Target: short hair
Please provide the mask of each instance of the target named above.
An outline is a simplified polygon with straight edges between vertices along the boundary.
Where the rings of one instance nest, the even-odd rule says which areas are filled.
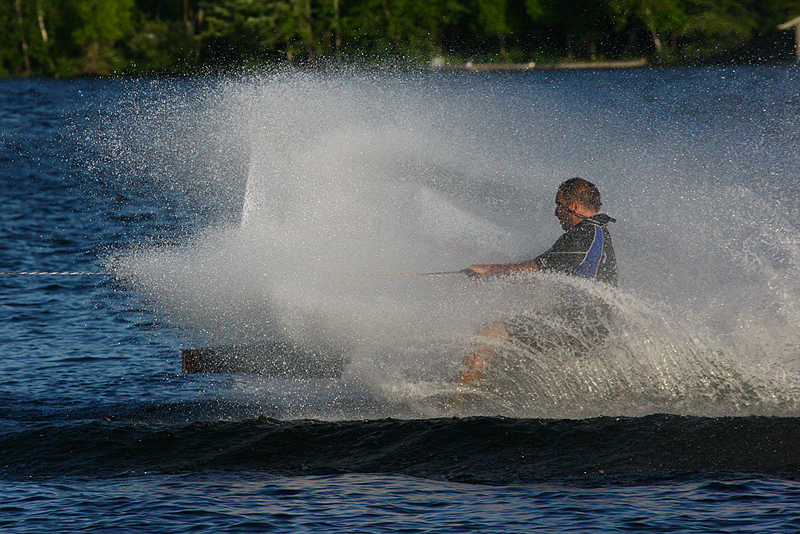
[[[579,177],[575,177],[565,181],[559,186],[558,190],[567,204],[577,201],[586,208],[599,211],[602,204],[599,190],[595,185],[588,181]]]

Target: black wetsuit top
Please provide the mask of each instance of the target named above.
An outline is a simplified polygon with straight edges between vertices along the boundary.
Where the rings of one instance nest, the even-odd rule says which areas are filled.
[[[549,250],[534,259],[535,263],[540,270],[557,272],[585,278],[599,280],[617,287],[617,273],[615,256],[610,234],[606,226],[611,219],[603,214],[593,216],[590,220],[583,220],[561,236]]]
[[[517,317],[505,323],[508,334],[530,347],[547,350],[548,343],[572,348],[575,353],[587,351],[588,347],[602,342],[607,338],[612,315],[609,307],[602,299],[576,291],[568,291],[562,295],[562,303],[551,311],[555,313],[573,326],[566,331],[560,331],[544,326],[533,317]],[[533,260],[540,270],[567,274],[573,276],[598,280],[617,287],[616,260],[609,232],[605,225],[613,219],[603,214],[599,214],[579,223],[560,237],[550,249]]]

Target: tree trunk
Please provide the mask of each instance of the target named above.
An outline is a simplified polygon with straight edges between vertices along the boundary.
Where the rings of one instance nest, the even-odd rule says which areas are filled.
[[[304,0],[304,25],[303,29],[304,35],[304,41],[306,52],[309,58],[313,60],[314,52],[314,43],[312,21],[312,17],[311,0]]]
[[[657,28],[653,18],[651,10],[648,7],[644,12],[646,19],[646,24],[651,34],[651,37],[655,48],[656,54],[660,56],[663,50],[663,45]]]
[[[31,75],[31,64],[29,50],[29,44],[27,40],[21,0],[15,0],[15,6],[17,18],[17,22],[20,34],[21,47],[25,71],[25,75]]]
[[[299,39],[303,51],[309,59],[313,59],[313,34],[312,21],[311,0],[292,0],[291,5],[293,9],[294,13],[297,18],[297,26],[292,30]],[[287,59],[291,62],[291,55],[287,55]]]
[[[47,45],[49,38],[44,19],[44,12],[42,7],[41,0],[37,0],[37,15],[39,27],[43,42]]]
[[[653,28],[650,29],[653,43],[655,48],[656,54],[660,56],[663,50],[663,45],[659,34],[657,30]]]
[[[340,13],[339,0],[334,0],[333,4],[334,10],[334,54],[337,61],[339,60],[339,53],[341,44],[340,27]]]

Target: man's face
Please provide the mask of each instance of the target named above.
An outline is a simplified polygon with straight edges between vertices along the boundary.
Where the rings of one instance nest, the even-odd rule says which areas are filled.
[[[559,192],[556,198],[556,204],[555,215],[559,220],[564,231],[569,231],[575,224],[575,217],[563,208],[567,205],[561,193]]]

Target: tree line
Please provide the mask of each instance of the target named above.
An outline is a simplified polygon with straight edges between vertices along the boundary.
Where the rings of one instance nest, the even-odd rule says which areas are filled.
[[[503,63],[520,62],[550,63],[574,60],[608,60],[645,57],[656,65],[708,61],[748,49],[753,60],[791,59],[792,33],[776,31],[776,26],[800,14],[799,0],[0,0],[0,76],[47,76],[146,75],[219,72],[234,69],[256,69],[275,64],[311,66],[377,62],[414,67],[462,63],[466,61]]]

